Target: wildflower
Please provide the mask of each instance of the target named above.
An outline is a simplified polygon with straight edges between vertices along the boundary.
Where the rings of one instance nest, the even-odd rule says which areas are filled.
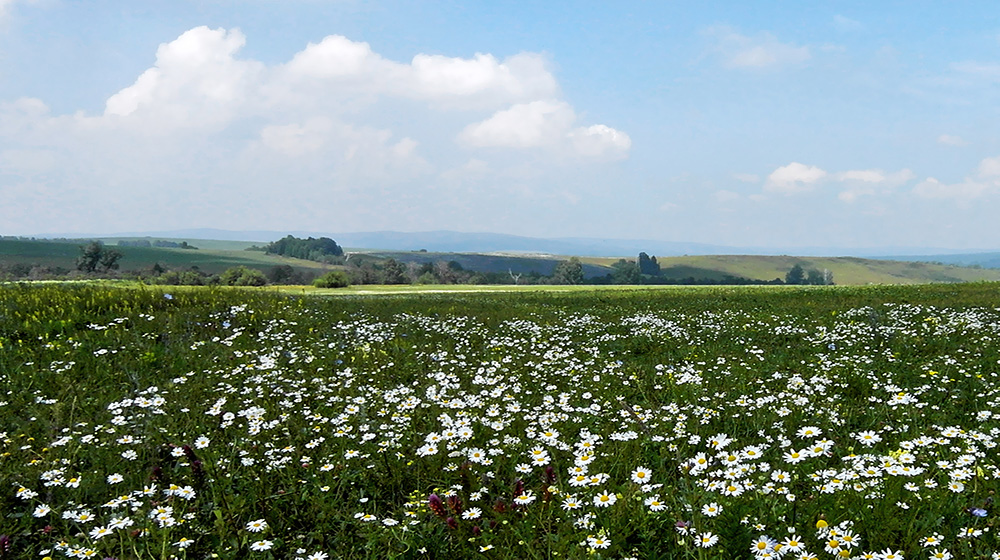
[[[775,541],[766,536],[762,535],[750,544],[750,551],[756,555],[766,551],[769,551],[773,549]]]
[[[109,535],[113,533],[111,529],[107,527],[96,527],[88,533],[95,540],[102,538]]]
[[[631,480],[637,484],[644,484],[649,482],[651,474],[651,471],[647,468],[640,466],[633,471],[631,475]]]
[[[529,490],[523,494],[513,499],[516,505],[524,506],[528,505],[533,502],[536,498],[533,493]]]
[[[712,502],[702,507],[702,512],[704,516],[711,517],[715,517],[719,515],[722,511],[722,507],[716,503]]]
[[[267,540],[262,540],[254,542],[250,546],[251,550],[256,551],[266,551],[272,548],[274,542]]]
[[[480,517],[482,513],[481,509],[476,507],[472,507],[463,512],[461,516],[463,520],[464,519],[469,520],[476,519]]]
[[[702,548],[709,548],[713,546],[717,543],[719,539],[718,535],[715,535],[708,531],[698,535],[694,542],[695,546]]]
[[[662,511],[666,508],[666,504],[659,499],[661,498],[657,495],[646,499],[644,503],[648,506],[651,511],[656,512]]]
[[[186,549],[187,548],[194,543],[194,541],[185,537],[181,537],[178,542],[173,543],[173,545],[182,549]]]
[[[41,504],[35,507],[33,512],[33,516],[37,518],[46,516],[47,514],[51,512],[51,508],[45,504]]]
[[[564,499],[561,507],[565,510],[571,510],[580,508],[581,504],[577,500],[576,496],[572,494],[568,494]]]
[[[804,548],[804,544],[799,536],[793,533],[792,535],[788,537],[780,543],[782,548],[786,548],[790,551],[795,552],[801,552]]]
[[[959,530],[958,534],[958,538],[973,538],[981,536],[983,532],[983,530],[973,527],[964,527]]]
[[[125,479],[121,474],[117,473],[113,473],[115,474],[108,475],[106,479],[109,484],[116,484],[121,482]]]
[[[254,521],[247,523],[246,528],[249,531],[255,533],[265,531],[268,527],[267,522],[263,519],[259,519]]]
[[[929,558],[932,560],[949,560],[952,558],[952,554],[946,549],[936,549],[930,553]]]
[[[887,548],[887,549],[879,553],[881,560],[903,560],[904,558],[901,552],[897,551]]]
[[[485,552],[493,549],[494,547],[494,545],[490,544],[492,545],[488,545],[482,546],[480,548],[480,552]]]
[[[617,496],[615,494],[605,491],[600,494],[594,497],[593,502],[595,506],[602,507],[607,507],[614,504],[617,500]]]
[[[922,547],[927,547],[939,545],[943,542],[944,538],[941,534],[935,534],[924,538],[921,542]]]
[[[596,536],[589,536],[587,539],[587,544],[590,548],[595,549],[604,549],[609,547],[611,543],[603,534]]]

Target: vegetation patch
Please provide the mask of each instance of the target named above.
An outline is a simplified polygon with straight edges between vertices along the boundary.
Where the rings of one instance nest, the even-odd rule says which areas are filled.
[[[998,377],[1000,322],[994,283],[910,287],[690,288],[461,294],[452,293],[324,298],[281,296],[270,291],[212,288],[158,289],[49,284],[0,286],[0,480],[0,543],[5,557],[196,558],[697,558],[991,558],[1000,552],[994,497],[1000,483]]]

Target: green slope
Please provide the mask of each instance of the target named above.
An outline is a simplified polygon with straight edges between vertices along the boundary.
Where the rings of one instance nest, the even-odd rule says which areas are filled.
[[[799,264],[805,269],[828,270],[832,272],[834,283],[841,285],[887,284],[908,284],[981,281],[1000,281],[1000,270],[979,269],[926,263],[865,259],[850,257],[809,257],[742,255],[712,255],[706,256],[665,257],[657,259],[665,276],[673,278],[697,277],[716,278],[727,275],[738,276],[759,280],[784,279],[785,275],[794,265]],[[609,266],[618,259],[584,259],[591,264]]]
[[[108,243],[107,246],[121,252],[123,256],[119,263],[121,270],[136,270],[147,269],[157,263],[168,268],[184,269],[196,266],[204,272],[219,273],[231,267],[240,265],[263,269],[278,265],[289,265],[299,269],[322,271],[333,267],[310,261],[271,255],[256,251],[235,250],[189,249],[130,247],[121,247]],[[0,241],[0,265],[23,264],[74,269],[76,259],[80,254],[80,247],[84,242],[27,241],[5,239]],[[202,240],[188,240],[193,244]],[[211,245],[202,243],[199,247]]]

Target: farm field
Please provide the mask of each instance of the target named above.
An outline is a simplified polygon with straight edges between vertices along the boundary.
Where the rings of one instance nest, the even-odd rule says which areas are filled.
[[[124,270],[145,269],[157,264],[172,268],[188,268],[194,266],[207,273],[218,274],[231,267],[244,266],[261,269],[287,264],[296,268],[321,272],[333,268],[317,262],[274,255],[261,252],[244,250],[239,242],[214,242],[210,240],[186,240],[200,248],[196,250],[172,248],[116,246],[114,238],[108,238],[107,246],[123,253],[121,265]],[[0,263],[48,266],[74,269],[76,260],[81,253],[80,246],[86,242],[50,242],[6,239],[0,241]]]
[[[978,283],[911,286],[825,287],[742,287],[411,293],[404,290],[298,291],[11,284],[0,288],[0,558],[422,558],[638,558],[643,559],[1000,558],[995,497],[1000,481],[997,439],[1000,434],[1000,284]]]

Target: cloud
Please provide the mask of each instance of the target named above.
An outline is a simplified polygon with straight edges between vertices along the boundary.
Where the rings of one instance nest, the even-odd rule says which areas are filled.
[[[1000,156],[989,158],[984,158],[977,167],[975,174],[967,177],[960,183],[946,184],[932,177],[926,179],[914,187],[913,192],[919,197],[931,199],[948,199],[963,203],[967,203],[974,199],[1000,193]]]
[[[836,29],[843,32],[852,32],[864,29],[864,25],[860,22],[838,14],[833,17],[833,24]]]
[[[953,146],[964,146],[968,144],[965,140],[958,136],[946,134],[941,134],[937,139],[938,144]]]
[[[572,127],[577,119],[573,110],[567,103],[560,101],[543,100],[524,104],[519,104],[497,112],[486,120],[467,126],[459,136],[461,142],[474,147],[497,147],[521,149],[540,148],[565,151],[581,156],[598,158],[603,157],[618,158],[626,155],[632,143],[627,134],[604,125],[594,125],[587,127]]]
[[[863,196],[873,196],[886,194],[911,181],[916,177],[911,170],[905,169],[892,173],[887,173],[880,169],[871,169],[867,170],[851,170],[835,174],[834,179],[845,186],[838,194],[838,198],[845,202],[851,203]]]
[[[719,26],[708,29],[706,33],[717,41],[713,50],[722,60],[724,67],[740,69],[764,69],[804,63],[811,58],[809,48],[805,46],[801,47],[781,42],[770,33],[763,32],[752,37],[741,34],[727,26]]]
[[[550,97],[558,95],[558,85],[542,56],[534,53],[522,53],[500,60],[490,54],[478,53],[469,59],[423,54],[416,54],[408,64],[388,60],[374,52],[368,43],[352,41],[346,37],[334,35],[324,38],[320,43],[311,43],[282,68],[281,82],[290,84],[294,88],[334,87],[336,92],[408,98],[450,104],[458,103],[464,108],[480,108]]]
[[[238,228],[255,219],[261,227],[280,227],[283,222],[321,229],[334,222],[350,228],[389,228],[418,214],[426,221],[450,216],[458,206],[449,202],[422,204],[437,181],[449,184],[442,170],[461,168],[462,159],[475,162],[455,181],[475,197],[462,202],[463,214],[453,221],[453,227],[480,227],[495,214],[496,202],[515,188],[538,191],[557,177],[585,177],[603,162],[627,157],[632,142],[628,134],[607,124],[588,122],[566,101],[544,55],[523,52],[506,57],[480,53],[468,58],[419,53],[403,62],[381,56],[369,44],[334,35],[306,46],[282,63],[266,64],[242,54],[249,39],[238,29],[195,27],[158,46],[154,62],[119,91],[109,93],[101,113],[54,114],[42,100],[29,98],[0,102],[0,190],[8,199],[10,193],[47,193],[36,206],[0,205],[0,222],[22,231],[45,231],[54,215],[68,218],[58,229],[84,231],[102,227],[117,229],[199,226]],[[523,150],[535,150],[547,157],[522,158]]]
[[[793,194],[810,190],[819,181],[827,177],[827,172],[815,166],[808,166],[794,161],[788,165],[778,168],[769,175],[764,187],[764,191],[785,194]]]
[[[844,202],[851,203],[864,196],[884,195],[913,180],[915,176],[911,170],[905,169],[890,173],[880,169],[870,169],[852,170],[830,173],[816,166],[810,166],[794,162],[778,168],[769,175],[764,185],[763,191],[788,195],[811,191],[821,183],[839,185],[840,189],[837,197]]]
[[[109,97],[106,103],[104,117],[134,117],[153,121],[161,129],[188,126],[200,126],[227,121],[240,114],[259,86],[264,67],[261,63],[236,59],[236,54],[245,44],[247,38],[238,30],[210,29],[206,27],[198,27],[185,32],[174,41],[160,45],[157,51],[155,64],[140,75],[134,84]]]

